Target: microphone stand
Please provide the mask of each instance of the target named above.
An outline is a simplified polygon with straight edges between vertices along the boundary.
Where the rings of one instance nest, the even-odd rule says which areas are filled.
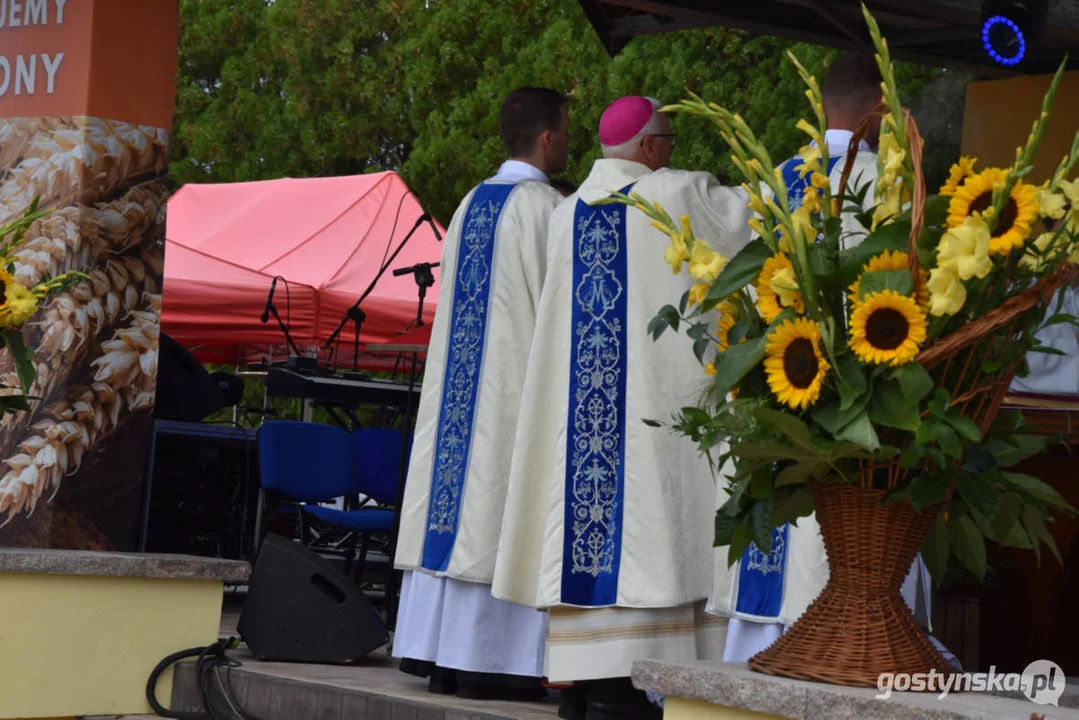
[[[403,505],[410,446],[409,441],[415,426],[414,407],[414,396],[417,373],[418,353],[413,351],[406,404],[405,423],[399,466],[399,472],[394,521],[388,552],[390,566],[386,586],[386,605],[387,625],[392,628],[395,626],[397,606],[396,587],[397,582],[393,564],[400,525],[400,516]],[[395,271],[395,274],[413,273],[418,287],[418,304],[416,320],[416,328],[425,326],[422,316],[426,292],[435,282],[431,269],[440,263],[418,263],[411,268]]]
[[[423,222],[428,221],[434,226],[433,220],[429,214],[423,213],[416,221],[413,227],[381,267],[371,283],[360,297],[347,311],[339,324],[324,344],[325,349],[330,348],[348,321],[352,320],[355,324],[353,371],[358,370],[358,358],[359,338],[362,325],[366,319],[366,315],[360,307],[363,302],[371,293],[382,276]]]
[[[293,353],[293,354],[298,357],[302,355],[292,338],[287,327],[280,317],[279,313],[274,305],[270,302],[269,307],[269,311],[276,320],[280,329],[285,337],[287,342]]]

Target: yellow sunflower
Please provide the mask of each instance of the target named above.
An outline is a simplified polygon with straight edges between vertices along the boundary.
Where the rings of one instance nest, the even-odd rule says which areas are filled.
[[[975,174],[974,167],[977,161],[974,157],[964,156],[959,159],[958,163],[952,166],[950,170],[950,176],[946,183],[940,188],[939,194],[947,196],[954,196],[957,189],[962,182]]]
[[[717,322],[717,329],[718,351],[723,352],[729,348],[729,333],[738,320],[739,315],[738,310],[736,305],[730,301],[725,301],[715,308],[721,314]]]
[[[785,322],[769,334],[765,349],[764,365],[769,386],[779,401],[794,409],[807,408],[818,400],[824,378],[830,367],[822,355],[819,346],[821,334],[818,324],[806,318]]]
[[[1037,188],[1019,181],[1012,190],[1010,196],[1003,209],[996,228],[993,232],[989,250],[989,254],[1004,254],[1021,247],[1039,218],[1040,204]],[[948,227],[955,228],[962,226],[966,219],[975,213],[983,213],[992,206],[993,185],[1006,182],[1007,171],[997,168],[990,168],[966,179],[952,197],[949,207]]]
[[[773,285],[773,281],[777,276],[786,277],[788,272],[793,277],[793,264],[787,255],[779,253],[765,262],[756,284],[758,295],[758,307],[767,324],[773,322],[785,308],[792,308],[799,314],[804,313],[804,302],[800,292],[777,291]]]
[[[879,255],[872,257],[868,263],[863,266],[863,273],[869,272],[891,270],[905,270],[909,268],[909,257],[907,253],[902,251],[886,251]],[[928,309],[930,301],[930,295],[927,283],[928,275],[924,270],[919,269],[919,280],[915,286],[915,299],[919,307],[924,311]],[[858,304],[859,298],[861,275],[848,289],[850,293],[849,298],[852,304]]]
[[[914,360],[926,338],[926,316],[913,299],[888,290],[878,293],[872,293],[854,307],[850,322],[851,348],[860,360],[864,363],[902,365]]]

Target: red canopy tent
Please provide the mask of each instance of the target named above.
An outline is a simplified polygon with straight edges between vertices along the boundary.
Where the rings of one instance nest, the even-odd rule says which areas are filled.
[[[420,203],[395,172],[356,176],[183,186],[168,202],[162,328],[203,362],[232,363],[264,359],[270,352],[279,359],[287,354],[286,339],[272,317],[266,325],[260,322],[273,277],[280,275],[273,301],[300,350],[329,361],[332,354],[321,347],[423,213]],[[393,358],[363,353],[365,344],[389,342],[409,329],[416,319],[418,294],[414,275],[392,276],[393,269],[440,260],[441,248],[429,223],[422,223],[361,306],[366,316],[360,339],[360,364],[367,368],[385,367]],[[354,326],[349,320],[336,342],[335,364],[351,366]],[[424,308],[425,324],[433,320],[440,272],[435,269],[436,285],[427,291]]]

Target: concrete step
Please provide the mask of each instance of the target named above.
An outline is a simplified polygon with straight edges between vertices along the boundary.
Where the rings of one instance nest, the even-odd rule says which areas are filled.
[[[245,650],[231,654],[243,667],[228,669],[227,680],[243,710],[261,720],[557,720],[558,691],[552,691],[546,700],[531,703],[469,700],[427,693],[427,681],[399,672],[396,661],[383,650],[378,650],[359,664],[342,666],[259,662]],[[193,663],[183,663],[176,670],[172,701],[172,710],[193,711],[199,708]]]

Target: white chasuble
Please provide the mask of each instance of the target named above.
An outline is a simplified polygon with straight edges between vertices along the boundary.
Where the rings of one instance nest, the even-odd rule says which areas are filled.
[[[563,196],[543,182],[500,182],[498,176],[474,189],[459,207],[448,230],[441,264],[442,276],[406,485],[395,568],[490,584],[493,571],[526,364],[535,324],[535,314],[545,274],[548,220]]]
[[[577,608],[597,618],[612,609],[688,608],[688,618],[666,625],[693,635],[693,604],[708,597],[715,489],[710,468],[692,441],[667,429],[646,426],[645,418],[668,423],[681,408],[699,402],[709,381],[685,334],[669,331],[654,342],[647,325],[662,305],[675,304],[693,282],[688,273],[674,274],[663,258],[669,241],[641,211],[621,205],[594,205],[612,192],[629,189],[661,205],[674,217],[690,215],[695,233],[730,258],[749,240],[747,199],[741,192],[721,187],[709,173],[650,169],[630,160],[598,159],[579,192],[560,205],[551,220],[548,248],[548,270],[527,371],[492,594],[497,597],[551,611],[549,642],[557,636],[556,620]],[[566,678],[549,657],[548,676]],[[619,659],[627,671],[633,657]]]

